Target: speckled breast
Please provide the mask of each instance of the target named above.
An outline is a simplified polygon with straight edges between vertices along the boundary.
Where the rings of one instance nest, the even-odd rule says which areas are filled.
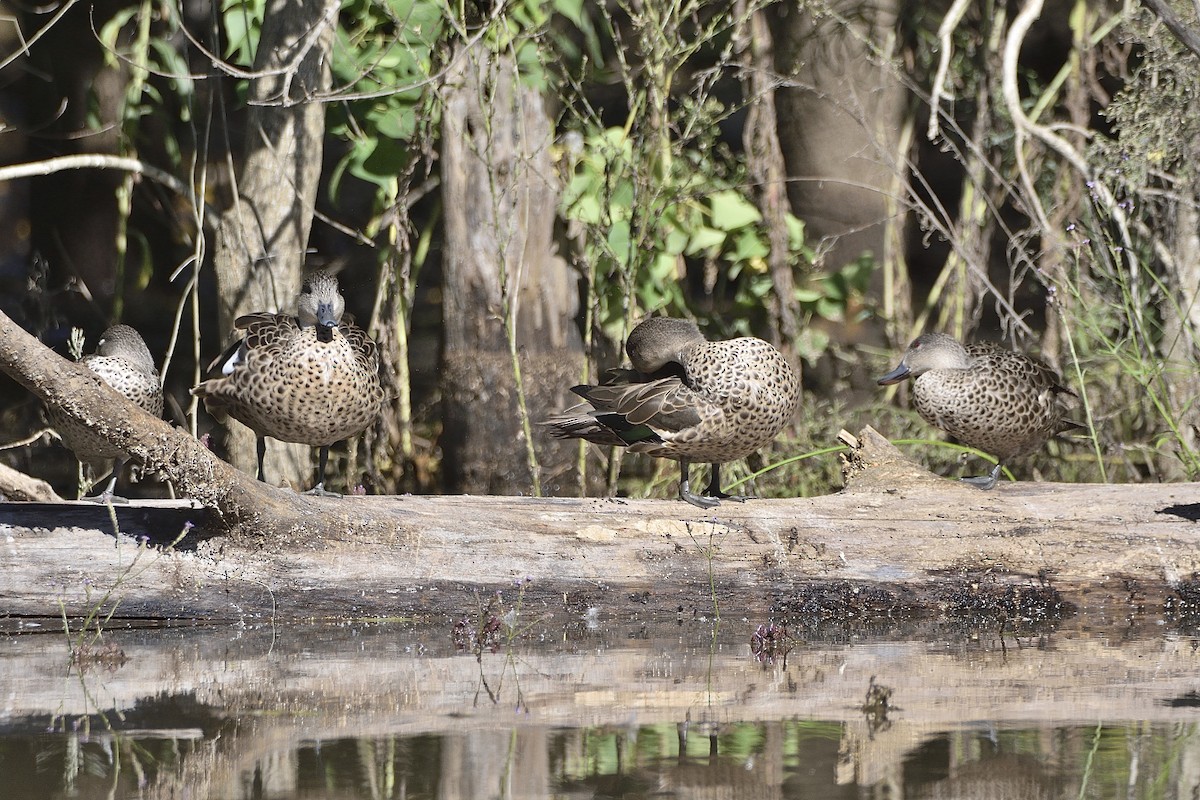
[[[354,435],[366,428],[379,414],[381,398],[376,363],[365,364],[344,336],[337,332],[330,342],[319,342],[313,329],[307,329],[258,372],[248,370],[239,376],[241,402],[230,414],[261,434],[281,440],[320,446],[330,445]]]

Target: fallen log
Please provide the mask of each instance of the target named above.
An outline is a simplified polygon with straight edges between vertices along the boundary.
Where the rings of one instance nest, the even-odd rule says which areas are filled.
[[[676,501],[452,496],[353,497],[309,500],[320,536],[188,539],[164,550],[114,531],[105,509],[98,508],[96,526],[64,529],[51,517],[41,526],[11,517],[13,504],[0,504],[0,608],[14,617],[57,616],[60,601],[69,614],[84,616],[96,607],[100,586],[120,605],[116,619],[309,620],[435,615],[462,616],[520,601],[550,614],[612,613],[623,619],[702,614],[853,622],[876,618],[981,615],[1001,627],[1081,613],[1095,624],[1122,624],[1134,614],[1185,614],[1191,607],[1200,551],[1196,547],[1200,485],[1003,483],[990,493],[930,475],[906,459],[880,435],[867,428],[846,457],[847,489],[832,496],[732,503],[706,511]],[[181,534],[177,524],[161,528],[159,540]]]
[[[344,517],[338,507],[320,507],[310,497],[269,486],[239,471],[212,454],[194,437],[155,418],[111,388],[87,368],[58,356],[0,312],[0,369],[44,402],[57,407],[130,454],[136,462],[174,483],[181,493],[214,510],[213,523],[231,535],[312,537],[321,535],[321,524],[333,528],[370,526],[359,517]]]

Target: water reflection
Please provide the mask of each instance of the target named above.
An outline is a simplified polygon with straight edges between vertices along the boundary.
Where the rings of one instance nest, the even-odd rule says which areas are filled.
[[[752,626],[724,623],[717,633],[705,625],[652,629],[529,628],[495,652],[456,648],[450,628],[377,625],[248,630],[129,631],[105,637],[124,657],[97,665],[71,664],[65,639],[50,635],[8,637],[0,648],[0,797],[17,800],[55,798],[359,799],[598,798],[1191,798],[1200,793],[1200,758],[1195,719],[1200,681],[1192,638],[1175,636],[1114,641],[1087,631],[1060,631],[1036,638],[944,637],[922,641],[870,638],[840,643],[796,642],[787,659],[761,664],[751,651]]]

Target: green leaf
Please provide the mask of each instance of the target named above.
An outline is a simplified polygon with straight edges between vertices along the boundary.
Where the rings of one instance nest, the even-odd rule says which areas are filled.
[[[687,255],[695,255],[699,253],[715,251],[724,246],[727,236],[726,232],[713,228],[702,226],[693,230],[686,252]]]
[[[665,251],[673,256],[683,253],[689,242],[690,237],[687,232],[681,229],[677,226],[672,226],[666,233],[664,244]]]
[[[606,240],[611,257],[619,264],[628,264],[630,257],[630,229],[628,220],[615,220],[609,230]]]
[[[733,252],[729,256],[730,261],[748,261],[752,259],[765,259],[770,253],[769,246],[756,229],[747,227],[736,234]]]
[[[709,198],[709,203],[711,210],[711,222],[714,227],[726,231],[731,231],[760,222],[761,214],[755,206],[739,193],[733,190],[724,190],[713,193]]]
[[[805,227],[804,222],[790,213],[785,214],[785,225],[787,229],[789,241],[789,250],[794,251],[801,250],[805,244]]]

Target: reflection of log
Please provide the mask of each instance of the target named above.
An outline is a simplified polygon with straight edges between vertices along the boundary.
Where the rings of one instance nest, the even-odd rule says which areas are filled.
[[[1041,642],[1009,636],[1005,652],[996,638],[946,637],[935,646],[920,640],[797,645],[791,666],[763,667],[747,656],[748,626],[727,618],[716,630],[705,621],[655,626],[606,622],[597,630],[564,630],[560,620],[538,621],[538,609],[526,608],[515,619],[525,632],[508,651],[475,655],[454,650],[448,625],[214,626],[158,631],[117,631],[104,635],[105,644],[120,649],[126,660],[118,669],[67,670],[66,643],[61,634],[12,636],[0,651],[0,671],[8,691],[1,718],[7,735],[30,733],[42,737],[50,717],[69,731],[82,715],[104,711],[114,725],[146,730],[164,726],[207,731],[210,746],[184,749],[181,765],[160,770],[146,797],[180,797],[160,789],[185,774],[192,796],[240,797],[239,779],[260,773],[267,788],[283,788],[295,779],[297,751],[350,739],[384,741],[386,737],[442,736],[441,760],[461,771],[471,752],[499,761],[511,742],[511,774],[522,780],[563,769],[545,764],[548,751],[560,763],[564,749],[581,772],[591,760],[579,739],[660,726],[662,751],[626,748],[623,775],[644,775],[645,761],[670,750],[675,724],[690,719],[694,737],[730,733],[737,722],[788,727],[790,733],[766,738],[754,768],[764,786],[800,781],[786,796],[833,797],[838,734],[859,738],[851,771],[861,787],[902,770],[905,757],[955,730],[977,731],[983,719],[999,728],[1083,725],[1153,725],[1184,745],[1193,737],[1194,708],[1173,706],[1162,699],[1187,695],[1195,686],[1195,657],[1190,640],[1174,637],[1121,641],[1087,630]],[[892,725],[869,740],[859,703],[872,676],[892,687],[899,710]],[[1058,736],[1022,740],[1022,747],[1040,746],[1065,775],[1081,768],[1089,747],[1056,751]],[[968,754],[952,759],[946,786],[974,780]],[[801,771],[774,768],[784,757],[801,759]],[[689,773],[655,764],[654,769],[683,782]],[[540,797],[533,787],[519,783],[512,797]],[[492,699],[480,687],[485,680],[497,693]],[[705,760],[694,750],[691,764]]]

